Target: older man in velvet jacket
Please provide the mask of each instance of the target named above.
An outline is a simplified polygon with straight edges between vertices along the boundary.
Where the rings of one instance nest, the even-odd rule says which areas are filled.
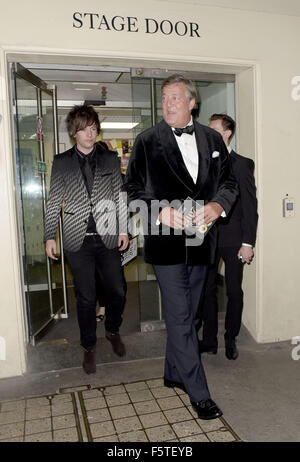
[[[162,96],[163,120],[152,128],[140,134],[135,141],[125,180],[125,187],[130,201],[143,200],[147,205],[150,215],[148,233],[145,237],[145,261],[153,264],[161,292],[168,337],[166,351],[164,383],[168,387],[178,387],[186,391],[200,419],[213,419],[221,416],[222,412],[210,396],[199,350],[197,330],[199,307],[208,265],[214,258],[216,243],[216,235],[213,225],[202,243],[200,239],[195,235],[193,243],[184,230],[187,225],[187,218],[178,207],[174,207],[172,201],[183,201],[188,197],[203,202],[202,217],[197,212],[194,218],[195,222],[208,224],[229,212],[237,196],[237,186],[232,176],[228,152],[221,136],[215,131],[194,121],[190,115],[196,101],[197,93],[194,83],[180,75],[173,75],[162,83]],[[152,205],[159,200],[161,207],[155,217]]]

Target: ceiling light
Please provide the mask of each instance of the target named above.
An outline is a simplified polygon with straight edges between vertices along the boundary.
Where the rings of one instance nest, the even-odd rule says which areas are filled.
[[[92,86],[96,86],[100,85],[98,83],[86,82],[72,82],[72,85],[85,85]]]
[[[137,126],[138,124],[139,123],[127,122],[103,122],[99,125],[101,125],[101,129],[131,129]]]
[[[74,90],[81,91],[91,91],[91,89],[89,88],[74,88]]]

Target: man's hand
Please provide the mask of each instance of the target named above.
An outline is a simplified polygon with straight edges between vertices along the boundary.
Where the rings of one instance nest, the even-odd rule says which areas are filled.
[[[220,217],[224,210],[222,206],[219,203],[215,202],[209,202],[200,209],[196,211],[195,216],[195,220],[197,224],[197,225],[208,224]]]
[[[250,264],[254,256],[254,252],[252,247],[242,245],[238,253],[238,258],[240,259],[242,263],[245,263]]]
[[[54,260],[58,260],[57,256],[56,258],[55,256],[57,251],[56,246],[56,241],[54,240],[47,240],[45,246],[46,253],[48,257]]]
[[[159,221],[164,224],[170,227],[170,228],[179,229],[183,230],[186,225],[184,215],[175,209],[171,207],[164,207],[161,211],[158,217]]]
[[[126,250],[129,244],[129,238],[127,234],[120,234],[118,240],[118,245],[119,251],[121,251]]]

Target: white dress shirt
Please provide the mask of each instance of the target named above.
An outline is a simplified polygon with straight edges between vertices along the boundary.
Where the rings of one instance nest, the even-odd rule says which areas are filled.
[[[183,132],[181,136],[176,136],[174,132],[175,128],[171,127],[173,131],[175,138],[182,155],[185,165],[195,184],[197,180],[198,174],[199,159],[198,152],[195,135],[194,131],[192,135]],[[193,119],[191,119],[187,126],[193,125]]]
[[[181,137],[174,134],[175,128],[171,127],[172,130],[180,151],[182,155],[185,165],[195,184],[197,180],[198,174],[198,169],[199,159],[198,152],[195,135],[195,132],[192,134],[182,133]],[[193,121],[192,116],[188,125],[192,125]],[[160,220],[157,218],[156,225],[160,225]]]
[[[182,133],[181,137],[174,134],[175,128],[171,127],[173,132],[180,151],[182,155],[185,165],[195,184],[197,180],[198,175],[199,161],[199,156],[198,151],[195,134],[195,130],[192,134]],[[190,122],[186,125],[188,126],[193,124],[193,119],[191,116]],[[227,213],[223,210],[221,217],[225,218]],[[156,225],[160,225],[160,220],[157,218]]]

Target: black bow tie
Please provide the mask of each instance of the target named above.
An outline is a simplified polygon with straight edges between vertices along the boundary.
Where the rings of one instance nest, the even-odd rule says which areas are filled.
[[[188,133],[186,134],[192,135],[194,132],[194,125],[189,125],[184,128],[175,128],[174,131],[175,135],[180,137],[183,133]]]

